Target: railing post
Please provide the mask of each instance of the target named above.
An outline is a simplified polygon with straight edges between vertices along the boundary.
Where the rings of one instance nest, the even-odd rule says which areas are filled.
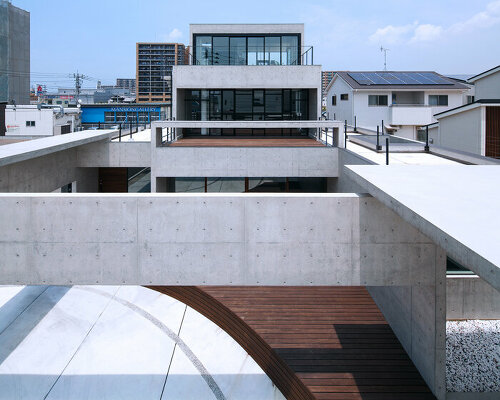
[[[389,165],[389,139],[387,136],[386,141],[386,165]]]
[[[122,126],[121,121],[119,124],[119,142],[121,142]]]
[[[384,120],[382,120],[381,133],[383,136],[384,134]]]
[[[314,55],[313,46],[311,46],[311,65],[314,65],[314,61],[313,59]]]
[[[98,128],[100,131],[101,127],[101,124],[99,120],[98,124]]]
[[[424,148],[425,152],[429,152],[429,128],[430,127],[426,126],[426,144]]]
[[[354,132],[357,133],[357,118],[358,117],[354,116]]]
[[[380,145],[379,139],[380,141],[379,134],[379,127],[377,124],[377,137],[376,150],[378,151],[382,149],[382,147]]]
[[[347,146],[347,120],[345,120],[344,123],[344,148],[348,147]]]

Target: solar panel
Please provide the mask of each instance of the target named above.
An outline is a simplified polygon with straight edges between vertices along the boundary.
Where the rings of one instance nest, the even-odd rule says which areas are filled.
[[[360,85],[453,85],[453,83],[445,79],[433,72],[387,72],[351,72],[347,74]]]

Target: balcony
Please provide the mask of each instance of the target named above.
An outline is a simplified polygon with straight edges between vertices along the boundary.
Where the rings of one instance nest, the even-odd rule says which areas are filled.
[[[433,123],[433,116],[432,107],[422,104],[393,104],[390,106],[391,118],[391,125],[425,125]]]

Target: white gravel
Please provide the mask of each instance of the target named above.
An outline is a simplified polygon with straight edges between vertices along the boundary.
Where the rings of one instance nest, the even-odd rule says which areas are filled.
[[[448,321],[446,327],[446,384],[448,392],[500,392],[500,320],[467,320],[465,321]]]

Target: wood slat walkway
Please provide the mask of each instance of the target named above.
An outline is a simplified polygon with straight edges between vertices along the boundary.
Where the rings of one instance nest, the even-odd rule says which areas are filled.
[[[210,138],[182,138],[170,144],[169,146],[178,147],[320,147],[325,145],[311,138],[222,138],[212,137]]]
[[[364,287],[150,287],[186,303],[216,323],[236,340],[254,359],[269,376],[287,399],[361,400],[396,399],[435,399],[369,294]]]

